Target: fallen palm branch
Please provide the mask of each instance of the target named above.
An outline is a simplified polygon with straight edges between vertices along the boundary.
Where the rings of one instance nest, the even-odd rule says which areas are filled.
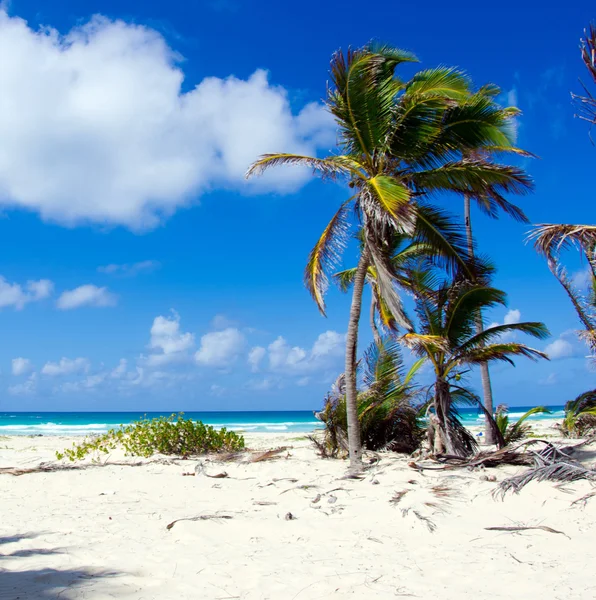
[[[184,518],[177,519],[167,525],[166,528],[167,530],[171,530],[176,523],[183,521],[193,521],[216,520],[221,520],[232,519],[233,517],[229,515],[200,515],[200,516]]]
[[[255,454],[249,457],[245,462],[252,463],[256,463],[275,459],[280,458],[280,454],[289,449],[286,445],[278,448]]]
[[[518,532],[530,530],[541,530],[555,534],[559,534],[564,535],[570,539],[568,535],[561,531],[552,528],[547,526],[540,525],[538,526],[502,526],[484,527],[485,530],[493,531],[514,532]]]

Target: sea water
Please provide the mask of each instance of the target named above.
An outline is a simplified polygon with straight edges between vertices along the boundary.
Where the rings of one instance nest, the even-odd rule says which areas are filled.
[[[0,414],[0,435],[57,435],[68,436],[101,433],[144,417],[151,418],[162,416],[169,416],[171,412],[5,412]],[[324,426],[315,418],[313,411],[257,411],[231,412],[184,412],[185,418],[202,421],[217,428],[225,427],[229,430],[251,433],[308,433]],[[469,426],[482,425],[484,421],[483,413],[474,408],[463,407],[458,410],[463,424]],[[534,415],[530,420],[562,419],[564,414],[563,406],[550,406],[551,413]],[[526,406],[510,407],[509,417],[512,423],[532,407]]]

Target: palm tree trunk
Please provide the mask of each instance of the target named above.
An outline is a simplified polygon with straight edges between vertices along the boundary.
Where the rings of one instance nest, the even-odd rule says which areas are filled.
[[[360,257],[354,280],[351,306],[346,341],[345,372],[346,404],[350,465],[350,469],[354,471],[360,470],[362,466],[362,455],[360,429],[358,414],[356,369],[357,361],[357,350],[358,330],[361,311],[362,297],[369,260],[368,250],[364,249]]]
[[[487,362],[480,363],[480,369],[484,403],[485,408],[491,415],[494,414],[494,410],[491,381],[488,364]],[[468,249],[470,257],[474,257],[473,238],[471,220],[470,197],[466,194],[464,197],[464,212]],[[495,442],[493,431],[487,418],[485,418],[485,439],[487,444],[494,444]],[[483,329],[482,317],[479,314],[476,324],[477,333],[481,333]]]
[[[375,320],[376,310],[376,301],[373,293],[371,300],[370,313],[370,323],[373,334],[374,341],[377,347],[380,347],[381,343],[381,336]]]

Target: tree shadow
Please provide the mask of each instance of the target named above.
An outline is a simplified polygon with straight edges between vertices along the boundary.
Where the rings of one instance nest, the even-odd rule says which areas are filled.
[[[23,562],[23,570],[7,569],[2,567],[2,559],[27,558],[63,554],[63,550],[50,548],[27,548],[5,553],[0,552],[0,600],[27,600],[31,599],[50,600],[77,600],[84,591],[94,587],[99,579],[112,578],[122,574],[117,572],[102,570],[90,567],[83,567],[76,569],[60,569],[48,568],[26,569]],[[11,536],[0,536],[0,547],[10,544],[39,537],[40,533],[24,533]]]
[[[0,569],[0,599],[5,600],[75,600],[82,597],[81,594],[93,587],[96,581],[108,577],[116,577],[119,573],[86,568],[76,569],[56,569],[47,568],[19,571],[7,571]]]

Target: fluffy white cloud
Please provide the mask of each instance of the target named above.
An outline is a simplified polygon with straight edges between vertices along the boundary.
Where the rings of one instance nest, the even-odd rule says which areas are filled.
[[[38,377],[36,373],[32,373],[27,380],[23,383],[18,384],[8,387],[8,393],[15,396],[24,395],[29,395],[34,394],[37,390],[37,385]]]
[[[98,272],[111,275],[118,275],[131,277],[143,273],[148,273],[160,268],[161,264],[159,261],[153,260],[146,260],[134,263],[112,264],[98,267]]]
[[[248,363],[250,366],[252,372],[256,372],[259,370],[260,364],[263,359],[267,354],[267,350],[260,346],[254,346],[250,351],[248,355]]]
[[[61,294],[57,301],[57,307],[62,310],[69,310],[85,306],[94,307],[103,307],[114,306],[117,302],[117,297],[113,294],[105,287],[100,287],[90,284],[86,284],[71,290],[66,291]]]
[[[516,324],[521,322],[521,311],[517,309],[511,309],[505,314],[502,325],[507,325]],[[516,338],[517,333],[515,332],[505,332],[499,336],[502,341],[510,341]],[[494,322],[489,325],[489,329],[500,325],[502,323]]]
[[[574,353],[574,349],[571,343],[563,338],[559,338],[546,346],[544,352],[548,355],[551,360],[554,360],[572,356]]]
[[[187,332],[181,332],[180,327],[180,319],[179,314],[173,311],[171,317],[159,316],[154,319],[150,332],[151,335],[149,344],[149,348],[154,352],[144,359],[147,365],[155,367],[187,358],[187,353],[194,345],[194,334]]]
[[[592,272],[589,266],[586,266],[584,269],[576,272],[572,275],[572,283],[578,288],[582,291],[584,291],[588,289],[592,282]]]
[[[16,283],[9,283],[4,277],[0,276],[0,308],[12,306],[19,311],[28,303],[42,300],[51,295],[54,286],[52,282],[44,279],[36,281],[29,281],[23,286]]]
[[[30,373],[33,369],[33,365],[29,359],[20,357],[12,359],[12,375],[18,376]]]
[[[230,362],[234,360],[243,349],[245,344],[245,337],[237,328],[228,328],[224,330],[208,333],[201,337],[201,345],[195,355],[197,363],[204,366],[223,367],[228,366]]]
[[[520,323],[521,319],[521,312],[517,309],[510,309],[506,314],[504,318],[504,324],[508,325]]]
[[[290,374],[300,374],[319,370],[323,370],[335,365],[339,357],[343,356],[345,348],[345,334],[341,334],[334,331],[328,331],[319,335],[310,350],[297,346],[291,347],[284,338],[280,336],[268,346],[267,351],[270,370]]]
[[[183,74],[179,66],[180,58],[157,32],[146,27],[97,17],[63,35],[48,26],[34,31],[26,22],[0,9],[0,54],[4,61],[0,74],[0,138],[6,151],[0,153],[0,204],[39,212],[43,218],[66,224],[85,222],[122,225],[137,229],[155,227],[160,220],[213,186],[282,191],[294,190],[311,176],[302,169],[277,170],[259,180],[245,183],[243,176],[249,164],[262,153],[276,151],[316,154],[318,148],[331,146],[335,137],[335,125],[320,104],[310,104],[294,115],[285,90],[270,84],[265,71],[258,70],[247,79],[208,77],[188,91],[182,92]]]
[[[88,359],[80,357],[79,358],[71,359],[64,357],[58,362],[48,362],[42,367],[41,372],[43,375],[54,376],[69,375],[84,372],[84,373],[88,372],[90,365]]]

